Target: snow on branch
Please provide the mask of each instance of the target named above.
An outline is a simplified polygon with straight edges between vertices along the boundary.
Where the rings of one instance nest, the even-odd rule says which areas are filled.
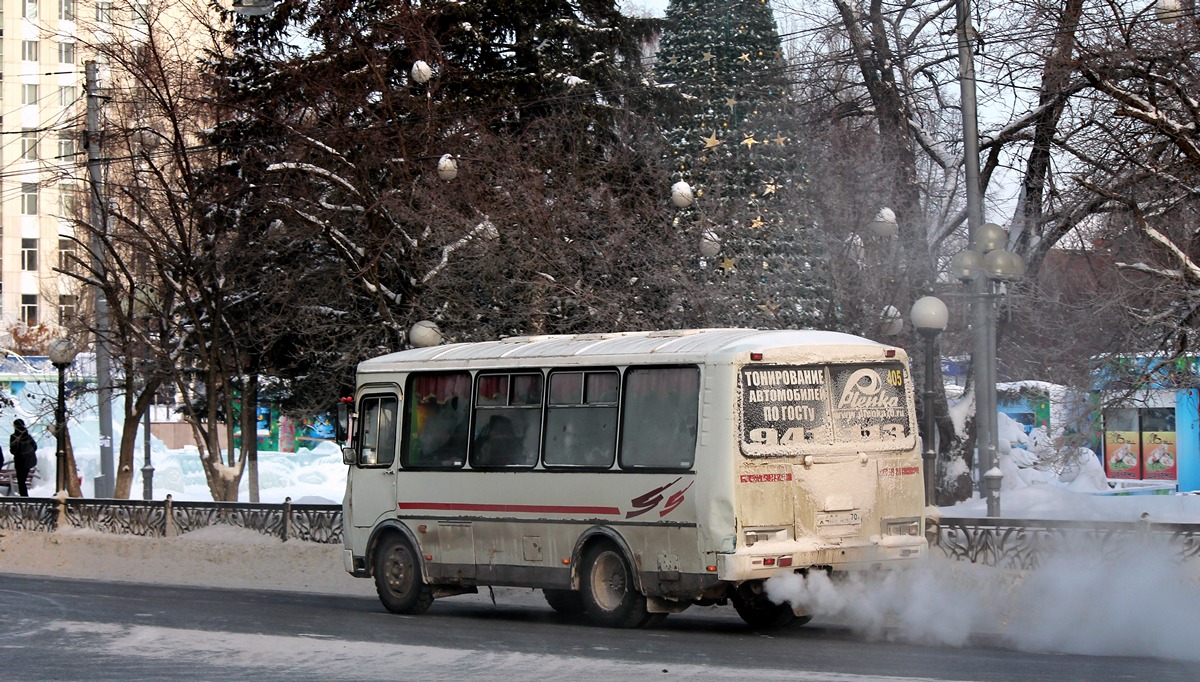
[[[1178,270],[1170,270],[1152,267],[1143,262],[1134,263],[1118,262],[1114,263],[1116,268],[1135,271],[1165,279],[1183,281],[1183,274]]]
[[[498,234],[495,225],[486,217],[469,232],[454,242],[443,247],[440,260],[421,280],[422,284],[428,283],[447,265],[451,254],[471,241],[477,236],[482,235],[486,238],[493,238]]]
[[[1193,282],[1200,283],[1200,267],[1181,249],[1164,234],[1151,226],[1144,219],[1139,221],[1143,233],[1154,242],[1158,244],[1171,255],[1174,260],[1179,264],[1181,273],[1180,277],[1188,279]]]
[[[1196,124],[1182,124],[1175,121],[1159,107],[1142,97],[1100,77],[1094,70],[1084,68],[1083,73],[1094,88],[1109,95],[1122,105],[1113,114],[1120,116],[1124,116],[1144,122],[1169,137],[1181,151],[1193,162],[1200,162],[1200,148],[1193,139],[1196,132]]]
[[[298,170],[307,172],[322,177],[343,187],[343,188],[357,196],[361,196],[361,194],[355,186],[348,181],[331,171],[311,164],[292,162],[283,162],[269,165],[266,170],[270,172],[286,170]]]

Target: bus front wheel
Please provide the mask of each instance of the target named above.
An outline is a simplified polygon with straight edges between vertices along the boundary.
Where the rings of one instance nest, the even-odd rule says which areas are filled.
[[[416,615],[425,612],[433,603],[433,588],[422,581],[417,553],[406,539],[398,535],[391,535],[382,541],[375,555],[374,576],[378,596],[385,607],[391,612],[399,614]]]
[[[583,556],[583,576],[581,593],[585,613],[595,623],[609,627],[633,628],[639,626],[647,618],[646,599],[636,588],[631,567],[619,549],[611,543],[601,543],[590,546]]]

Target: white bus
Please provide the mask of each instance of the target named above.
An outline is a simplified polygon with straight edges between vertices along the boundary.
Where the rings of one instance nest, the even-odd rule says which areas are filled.
[[[411,614],[425,612],[434,599],[498,585],[540,588],[553,609],[619,628],[649,625],[693,604],[731,604],[754,627],[779,626],[806,616],[766,598],[763,581],[779,574],[817,570],[836,572],[912,562],[925,553],[921,464],[908,362],[902,349],[834,332],[717,329],[527,337],[408,350],[365,361],[359,367],[345,461],[350,467],[344,504],[344,568],[356,577],[373,577],[381,600],[389,611]]]

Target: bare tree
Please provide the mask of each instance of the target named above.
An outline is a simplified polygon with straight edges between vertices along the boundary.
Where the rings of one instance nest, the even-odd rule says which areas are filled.
[[[76,243],[64,273],[101,290],[111,307],[108,328],[90,331],[107,334],[125,402],[125,418],[117,474],[117,495],[127,498],[132,480],[134,443],[138,423],[161,387],[170,386],[185,406],[214,500],[235,500],[248,453],[254,449],[254,430],[245,431],[241,450],[222,450],[218,430],[223,424],[232,447],[235,409],[234,381],[245,374],[238,349],[239,331],[231,324],[226,310],[237,307],[237,281],[228,275],[247,261],[229,258],[230,253],[242,255],[208,219],[215,197],[200,184],[201,170],[219,166],[220,158],[200,142],[199,131],[219,117],[201,75],[201,56],[219,51],[220,25],[204,3],[163,2],[134,5],[129,14],[113,12],[113,27],[98,26],[81,34],[98,38],[85,44],[102,65],[104,108],[103,141],[107,176],[100,199],[101,220],[76,222]]]

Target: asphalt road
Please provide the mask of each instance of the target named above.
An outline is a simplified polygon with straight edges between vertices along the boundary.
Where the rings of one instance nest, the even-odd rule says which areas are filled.
[[[485,595],[440,599],[426,615],[407,618],[386,613],[376,599],[288,592],[235,590],[41,578],[0,574],[0,680],[399,680],[478,679],[486,680],[669,679],[826,680],[841,682],[868,679],[995,680],[1195,680],[1195,663],[1117,657],[1029,654],[980,641],[962,649],[867,640],[838,626],[818,623],[767,633],[749,632],[730,609],[694,609],[670,617],[661,627],[644,630],[611,630],[563,619],[530,594],[491,603]]]

